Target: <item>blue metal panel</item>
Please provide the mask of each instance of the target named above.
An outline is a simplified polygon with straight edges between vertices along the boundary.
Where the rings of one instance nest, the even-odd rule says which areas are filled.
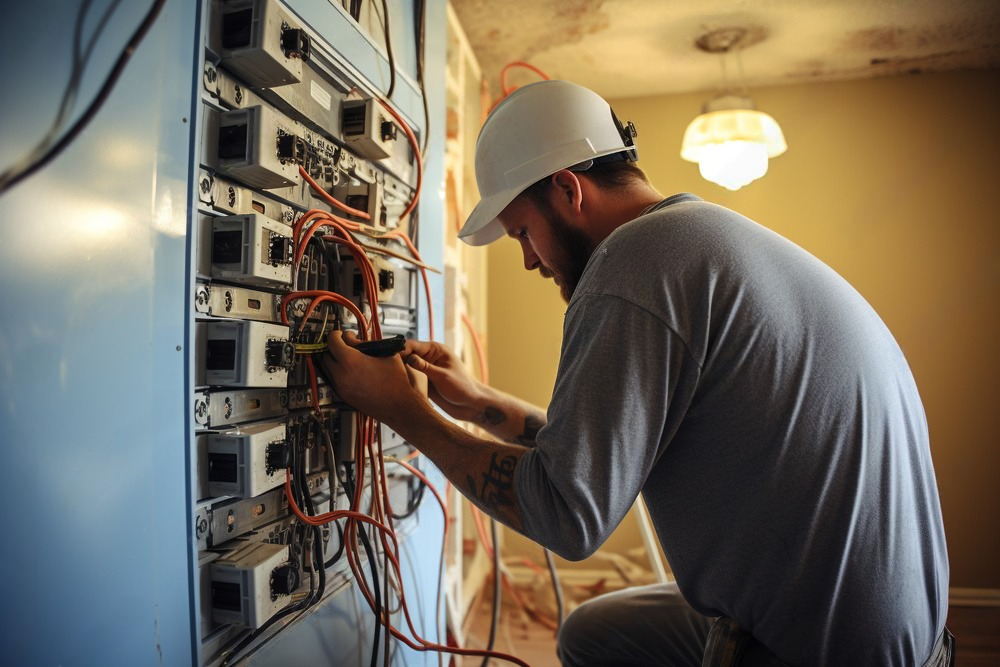
[[[92,124],[54,163],[0,198],[0,370],[0,435],[10,472],[1,490],[6,532],[0,551],[0,565],[9,574],[2,599],[4,661],[11,664],[192,664],[193,648],[187,435],[186,256],[189,201],[192,94],[197,25],[194,2],[172,0],[167,5]],[[5,132],[0,136],[0,170],[38,141],[52,121],[69,72],[74,21],[80,2],[9,3],[0,27],[0,85]],[[121,3],[98,40],[80,92],[78,110],[88,103],[150,3]],[[108,2],[93,2],[83,33],[89,36]]]
[[[169,0],[95,120],[56,161],[0,198],[0,442],[11,472],[0,491],[6,532],[0,546],[0,567],[9,574],[0,609],[5,620],[0,635],[5,664],[195,665],[200,638],[192,535],[191,442],[191,269],[188,255],[193,203],[194,122],[200,106],[201,6],[190,0]],[[0,136],[0,171],[46,134],[69,76],[75,17],[84,1],[40,0],[8,6],[0,26],[0,114],[6,129]],[[444,0],[434,0],[428,5],[426,66],[430,96],[431,143],[421,206],[421,250],[426,262],[440,267],[443,259],[444,49]],[[263,647],[254,659],[328,655],[331,642],[366,652],[372,616],[365,608],[353,618],[353,593],[336,596]],[[404,544],[404,569],[414,616],[426,619],[422,634],[432,639],[441,519],[430,501],[419,512],[420,527]],[[78,110],[88,104],[150,4],[144,2],[120,2],[96,42],[78,97]],[[424,123],[419,94],[413,83],[413,14],[404,0],[391,0],[392,13],[407,19],[393,25],[398,67],[412,75],[399,81],[393,103],[418,127]],[[379,86],[388,70],[383,54],[358,36],[336,43],[356,71]],[[308,21],[329,20],[333,30],[358,30],[326,0],[303,0],[292,5]],[[83,25],[84,44],[113,0],[92,0]],[[443,322],[443,281],[432,276],[436,322]],[[419,664],[419,659],[401,650],[398,664]]]

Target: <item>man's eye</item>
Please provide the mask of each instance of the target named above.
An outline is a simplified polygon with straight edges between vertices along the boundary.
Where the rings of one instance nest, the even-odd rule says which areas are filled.
[[[526,230],[522,230],[518,232],[517,237],[519,239],[524,240],[528,238],[528,234]]]

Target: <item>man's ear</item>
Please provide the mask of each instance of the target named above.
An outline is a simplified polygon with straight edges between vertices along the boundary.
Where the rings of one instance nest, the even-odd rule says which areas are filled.
[[[553,187],[551,189],[556,199],[553,203],[562,208],[568,207],[569,212],[579,213],[582,207],[583,199],[583,189],[577,174],[567,169],[564,169],[554,173],[551,177]]]

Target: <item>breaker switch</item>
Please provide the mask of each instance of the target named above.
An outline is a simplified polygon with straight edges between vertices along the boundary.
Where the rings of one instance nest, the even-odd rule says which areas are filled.
[[[272,599],[273,600],[282,595],[289,595],[299,586],[299,574],[297,568],[290,565],[284,565],[273,570],[270,583]]]
[[[294,364],[294,348],[292,344],[286,341],[280,340],[270,340],[266,343],[265,352],[265,364],[269,369],[280,368],[290,369]]]
[[[297,164],[304,164],[306,161],[306,145],[303,139],[295,135],[284,133],[278,135],[277,142],[277,157],[284,162],[291,162]]]
[[[301,29],[284,26],[281,35],[280,45],[282,51],[287,58],[298,58],[305,62],[309,60],[310,54],[310,37]]]
[[[379,290],[383,292],[394,288],[395,276],[395,272],[383,269],[379,271]]]
[[[288,237],[272,234],[269,242],[268,251],[269,262],[275,265],[290,262],[292,257],[292,239]]]
[[[381,138],[383,142],[394,141],[397,137],[397,126],[392,122],[384,119],[381,125]]]
[[[267,474],[270,475],[279,470],[284,470],[288,468],[290,463],[290,448],[288,444],[284,442],[273,443],[268,445],[265,452],[265,469]]]

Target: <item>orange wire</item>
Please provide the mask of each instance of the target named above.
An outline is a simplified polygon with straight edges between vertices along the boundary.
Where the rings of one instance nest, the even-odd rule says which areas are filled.
[[[432,297],[429,282],[429,278],[424,267],[418,266],[421,274],[425,292],[425,297],[428,308],[428,336],[432,341],[434,338],[434,326]],[[398,228],[384,235],[384,237],[399,238],[404,241],[411,253],[418,262],[423,262],[417,249],[407,234]]]
[[[400,217],[400,221],[404,218],[415,208],[421,192],[423,179],[423,162],[420,147],[412,130],[395,109],[392,108],[385,100],[379,99],[380,104],[390,113],[404,131],[410,144],[415,158],[417,173],[417,182],[413,198]]]
[[[507,74],[510,69],[517,67],[525,68],[534,72],[540,76],[545,80],[549,80],[549,76],[537,67],[526,62],[520,61],[513,61],[504,66],[500,73],[500,81],[503,97],[509,95],[516,88],[512,89],[508,88],[507,83]]]
[[[368,326],[367,321],[360,309],[351,301],[342,295],[336,293],[323,290],[307,290],[303,291],[291,292],[283,296],[280,305],[280,314],[283,325],[289,326],[287,311],[287,306],[290,301],[302,298],[328,296],[332,300],[348,308],[357,319],[359,330],[367,330]]]
[[[298,168],[301,176],[323,199],[333,206],[346,213],[366,220],[370,220],[370,216],[367,212],[353,208],[333,197],[312,178],[301,165]]]

